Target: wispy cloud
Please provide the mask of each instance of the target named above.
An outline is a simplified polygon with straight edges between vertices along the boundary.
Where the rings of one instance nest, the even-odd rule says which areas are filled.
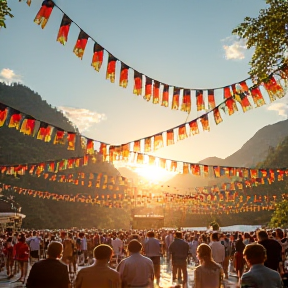
[[[247,49],[246,44],[246,40],[242,39],[238,39],[237,37],[233,36],[229,37],[228,37],[222,40],[225,44],[224,43],[223,48],[225,52],[225,58],[228,60],[234,59],[235,60],[241,60],[245,58],[245,53]]]
[[[107,118],[105,114],[102,114],[82,108],[78,108],[61,106],[57,108],[57,109],[62,111],[70,121],[74,123],[81,133],[85,131],[88,131],[92,126],[101,122],[102,121],[106,120]]]
[[[14,71],[8,68],[3,68],[0,73],[0,82],[3,82],[9,85],[14,82],[22,82],[21,77],[22,79],[22,76],[15,74]]]
[[[275,111],[278,112],[278,115],[286,119],[287,119],[288,111],[288,104],[286,103],[276,102],[278,103],[272,103],[269,107],[268,105],[267,110],[271,111]]]

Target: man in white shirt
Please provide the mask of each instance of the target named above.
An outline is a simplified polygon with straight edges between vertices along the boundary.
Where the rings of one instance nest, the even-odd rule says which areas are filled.
[[[225,249],[224,244],[223,246],[219,240],[219,235],[217,232],[213,232],[211,236],[211,240],[210,244],[209,244],[212,250],[212,257],[215,262],[223,266],[223,264],[225,257]]]
[[[118,265],[118,261],[119,257],[121,257],[123,249],[123,241],[118,237],[119,235],[117,234],[115,239],[114,240],[113,238],[111,242],[114,254],[116,257],[116,262]]]
[[[35,258],[38,262],[39,260],[40,246],[42,239],[39,235],[39,233],[35,231],[33,231],[32,234],[32,236],[26,239],[26,243],[27,243],[30,249],[30,263],[31,265],[35,262]]]

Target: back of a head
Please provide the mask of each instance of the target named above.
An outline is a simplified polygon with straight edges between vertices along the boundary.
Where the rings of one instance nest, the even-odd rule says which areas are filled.
[[[278,228],[276,230],[276,236],[280,238],[281,240],[284,236],[284,234],[282,229]]]
[[[207,244],[203,243],[201,244],[197,247],[197,251],[199,256],[199,258],[207,260],[212,260],[212,252],[211,247]]]
[[[257,233],[257,237],[259,241],[268,239],[268,235],[266,231],[264,230],[259,230]]]
[[[214,241],[219,241],[219,234],[216,232],[215,232],[211,234],[211,240]]]
[[[176,238],[182,239],[182,235],[183,236],[181,231],[176,231],[175,234]]]
[[[148,231],[147,233],[147,237],[151,238],[155,237],[155,233],[152,231]]]
[[[60,257],[61,254],[63,250],[63,247],[62,243],[55,241],[51,241],[49,245],[48,244],[48,248],[47,253],[50,258],[56,258]]]
[[[128,248],[129,252],[133,253],[137,253],[141,251],[142,247],[142,245],[138,240],[134,239],[130,241],[128,245]]]
[[[99,244],[101,245],[96,246],[93,251],[94,258],[96,258],[98,260],[105,260],[105,259],[109,260],[111,258],[113,250],[112,249],[109,245],[103,244]]]
[[[257,243],[253,243],[245,246],[245,248],[243,252],[243,254],[247,260],[248,261],[249,261],[251,265],[258,264],[263,264],[267,257],[266,254],[266,250],[263,245]]]

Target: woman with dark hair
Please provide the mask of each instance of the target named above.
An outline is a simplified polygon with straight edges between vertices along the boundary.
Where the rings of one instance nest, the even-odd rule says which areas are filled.
[[[194,284],[193,288],[219,288],[223,277],[223,270],[220,264],[216,263],[212,258],[212,251],[210,246],[204,243],[201,243],[197,248],[197,256],[200,262],[200,265],[196,267],[195,271],[194,272]]]
[[[245,243],[244,245],[242,235],[239,235],[238,238],[235,243],[235,249],[236,251],[234,255],[234,265],[238,279],[240,280],[244,270],[245,261],[243,257],[243,252],[245,248]]]
[[[18,239],[18,243],[14,245],[14,250],[15,260],[18,261],[21,273],[21,275],[19,279],[15,282],[21,282],[24,284],[26,276],[27,276],[28,265],[29,253],[29,247],[26,242],[26,239],[24,234],[21,234],[19,238]]]

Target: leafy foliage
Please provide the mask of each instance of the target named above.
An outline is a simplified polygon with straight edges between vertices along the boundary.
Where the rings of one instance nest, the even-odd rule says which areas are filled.
[[[6,21],[6,16],[8,16],[12,18],[15,17],[10,13],[11,9],[8,7],[7,2],[6,0],[0,0],[0,28],[2,27],[6,28],[5,19]]]
[[[247,48],[249,49],[253,47],[255,50],[250,63],[251,66],[249,74],[254,77],[259,81],[265,80],[271,73],[284,64],[287,60],[287,55],[284,54],[287,52],[288,36],[288,0],[266,0],[266,2],[269,6],[268,8],[260,10],[259,15],[257,18],[246,17],[242,23],[231,32],[236,35],[237,35],[241,38],[247,40]]]
[[[274,227],[287,228],[288,226],[288,201],[286,200],[284,200],[278,203],[276,209],[273,214],[271,220],[269,224],[269,226]]]

